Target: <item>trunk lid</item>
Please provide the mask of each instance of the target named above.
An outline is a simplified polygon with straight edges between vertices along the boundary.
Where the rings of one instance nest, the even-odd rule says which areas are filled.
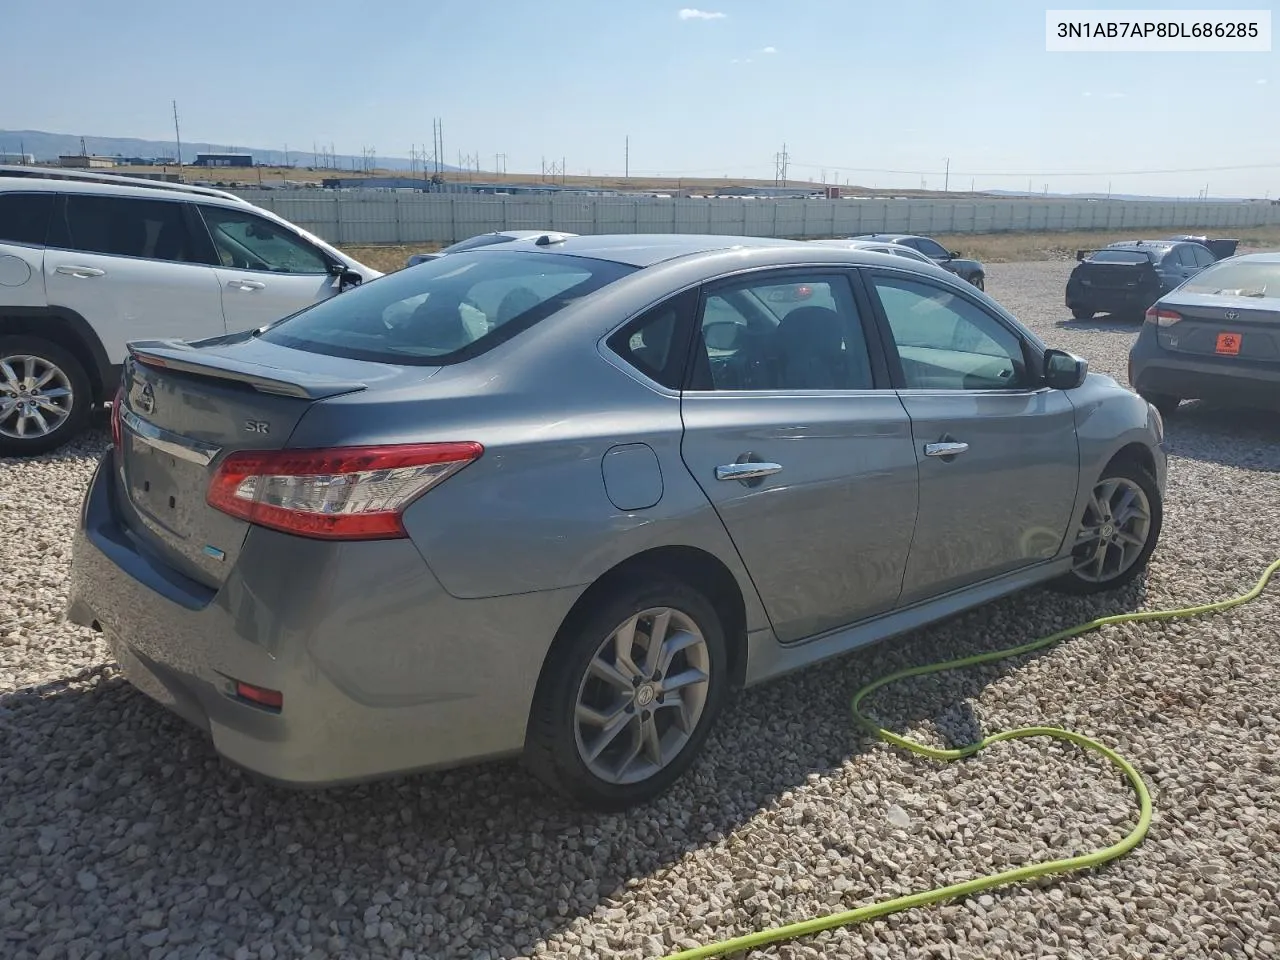
[[[1160,276],[1153,263],[1146,259],[1136,262],[1083,260],[1076,266],[1074,273],[1079,282],[1087,289],[1111,292],[1128,292],[1144,290],[1159,290]]]
[[[1249,362],[1280,363],[1280,298],[1230,297],[1219,295],[1180,293],[1176,299],[1162,302],[1161,309],[1176,312],[1182,320],[1159,328],[1158,341],[1162,347],[1174,352],[1221,358],[1227,362]]]
[[[427,367],[408,368],[315,355],[241,336],[190,343],[175,341],[134,341],[124,367],[119,456],[118,506],[127,527],[136,538],[182,573],[213,588],[221,585],[238,556],[250,524],[210,507],[206,501],[209,483],[223,457],[236,451],[284,448],[305,411],[317,401],[411,378],[421,382],[439,369]]]

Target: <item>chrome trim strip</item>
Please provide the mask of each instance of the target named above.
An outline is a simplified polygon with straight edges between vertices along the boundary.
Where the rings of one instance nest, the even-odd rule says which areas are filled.
[[[180,459],[203,466],[208,466],[221,451],[221,447],[189,439],[161,428],[144,420],[128,409],[121,411],[121,424],[146,444]]]

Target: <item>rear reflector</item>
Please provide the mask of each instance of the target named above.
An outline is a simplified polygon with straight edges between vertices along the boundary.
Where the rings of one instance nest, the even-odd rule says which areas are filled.
[[[234,684],[236,697],[250,701],[258,705],[277,710],[282,709],[283,701],[283,694],[279,691],[259,687],[239,681]]]
[[[402,512],[420,495],[480,457],[484,448],[474,441],[420,444],[353,447],[311,450],[246,451],[230,455],[222,462],[210,483],[206,501],[214,508],[254,524],[312,538],[354,540],[403,538],[407,535],[401,521]]]
[[[1166,309],[1159,309],[1154,306],[1147,309],[1145,315],[1145,319],[1147,323],[1155,324],[1161,327],[1169,327],[1179,322],[1183,319],[1181,315],[1174,311]]]

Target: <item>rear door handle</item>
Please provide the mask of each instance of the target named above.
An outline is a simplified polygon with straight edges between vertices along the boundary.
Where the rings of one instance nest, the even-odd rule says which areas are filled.
[[[969,444],[962,442],[936,442],[926,444],[924,448],[925,455],[931,457],[949,457],[964,453],[969,449]]]
[[[66,275],[78,278],[92,278],[104,276],[106,271],[101,269],[87,266],[71,265],[60,265],[55,268],[55,272],[62,275]]]
[[[235,279],[227,282],[228,288],[250,291],[266,289],[266,284],[257,280]]]
[[[778,473],[783,469],[782,465],[776,463],[762,462],[744,462],[717,466],[715,469],[716,479],[722,481],[743,481],[761,478]]]

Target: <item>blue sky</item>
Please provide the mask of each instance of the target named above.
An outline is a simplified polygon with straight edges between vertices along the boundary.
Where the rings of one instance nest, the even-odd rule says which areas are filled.
[[[6,76],[35,78],[0,108],[0,128],[162,139],[172,137],[170,99],[178,99],[184,139],[309,152],[314,141],[334,143],[339,154],[374,146],[381,155],[407,156],[411,143],[430,143],[432,116],[443,119],[446,160],[478,153],[486,170],[504,152],[508,171],[538,171],[543,158],[566,159],[569,173],[621,174],[629,134],[632,174],[774,176],[773,157],[786,142],[792,177],[822,177],[880,187],[943,187],[944,158],[950,157],[951,187],[1088,190],[1193,195],[1207,184],[1214,195],[1280,195],[1280,168],[1136,175],[1125,172],[1280,163],[1280,76],[1276,54],[1050,54],[1045,49],[1045,5],[1009,0],[961,4],[936,0],[891,4],[843,0],[696,0],[702,16],[681,16],[682,4],[651,0],[490,0],[385,0],[365,7],[339,0],[199,3],[140,0],[124,5],[88,0],[61,0],[54,23],[39,3],[13,3],[5,13]],[[1240,8],[1248,3],[1131,2],[1092,8]]]

